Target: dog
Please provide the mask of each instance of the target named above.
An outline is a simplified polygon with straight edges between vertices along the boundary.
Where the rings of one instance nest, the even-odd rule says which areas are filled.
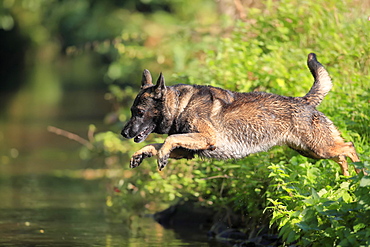
[[[164,78],[161,72],[155,86],[152,82],[152,76],[148,70],[144,70],[141,83],[141,90],[137,96],[131,108],[131,118],[124,127],[121,133],[125,138],[133,138],[136,143],[144,141],[150,133],[169,134],[163,143],[149,144],[133,154],[129,164],[131,168],[138,167],[146,157],[157,156],[159,172],[167,165],[169,158],[180,159],[184,158],[191,159],[196,155],[207,158],[224,159],[239,159],[258,152],[265,151],[276,145],[286,145],[304,156],[316,159],[332,159],[340,165],[343,175],[349,176],[347,157],[354,162],[360,162],[353,143],[344,141],[336,127],[323,113],[319,112],[316,108],[331,89],[332,85],[331,79],[326,69],[317,59],[315,53],[310,53],[306,62],[314,80],[313,86],[304,97],[289,97],[263,92],[255,92],[241,93],[210,86],[180,84],[166,87]],[[357,174],[361,171],[356,169]]]

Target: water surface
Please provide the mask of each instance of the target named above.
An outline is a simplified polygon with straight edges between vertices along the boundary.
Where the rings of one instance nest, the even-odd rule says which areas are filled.
[[[205,233],[191,230],[179,232],[164,228],[153,220],[146,212],[138,214],[128,207],[128,216],[119,223],[108,223],[106,215],[106,201],[108,180],[100,176],[69,176],[71,170],[78,174],[96,168],[105,169],[104,165],[97,160],[93,163],[82,161],[79,157],[80,144],[64,137],[58,136],[47,131],[47,126],[51,125],[59,127],[85,137],[89,123],[94,123],[100,132],[108,128],[102,122],[103,117],[110,109],[103,96],[104,92],[96,93],[74,93],[64,94],[62,102],[50,108],[33,110],[35,114],[27,114],[27,102],[16,106],[10,104],[5,110],[0,122],[0,246],[215,246],[207,241]]]

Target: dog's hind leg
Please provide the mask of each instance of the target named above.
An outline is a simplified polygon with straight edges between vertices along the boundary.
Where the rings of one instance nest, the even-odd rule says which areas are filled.
[[[349,176],[348,165],[346,158],[346,156],[342,155],[338,155],[340,156],[337,156],[333,158],[331,158],[331,159],[339,164],[341,168],[342,174],[345,176]]]
[[[305,156],[314,158],[319,159],[331,159],[340,165],[341,171],[344,176],[349,176],[348,165],[346,158],[350,158],[353,162],[359,162],[360,160],[358,156],[354,146],[352,142],[344,142],[343,138],[341,137],[340,133],[330,120],[329,120],[323,115],[315,115],[310,124],[311,128],[305,128],[309,131],[300,131],[297,136],[299,135],[302,146],[304,146],[304,150],[299,150],[299,145],[293,146],[293,149],[295,149]],[[362,170],[356,169],[357,174]]]
[[[338,136],[335,140],[334,144],[330,145],[322,145],[319,147],[311,148],[313,154],[312,157],[322,159],[331,159],[340,165],[341,171],[344,176],[349,176],[347,158],[350,158],[352,162],[359,162],[360,160],[357,154],[354,146],[352,142],[344,142],[342,138]],[[358,173],[362,170],[355,168],[356,173]]]
[[[352,142],[348,142],[344,143],[345,142],[341,143],[337,143],[329,152],[329,156],[330,155],[334,156],[331,159],[338,163],[340,165],[343,175],[348,176],[349,176],[347,160],[346,159],[347,157],[351,159],[352,162],[359,162],[360,160],[358,156],[354,146]],[[356,173],[362,172],[361,171],[361,169],[359,169],[355,168]]]
[[[321,159],[330,159],[334,161],[339,164],[343,175],[348,176],[350,175],[348,169],[347,157],[351,159],[352,162],[359,162],[360,160],[352,143],[348,142],[344,143],[343,141],[331,146],[326,146],[319,148],[314,148],[309,151],[296,150],[305,156],[309,157]],[[361,172],[361,169],[355,168],[356,173]]]

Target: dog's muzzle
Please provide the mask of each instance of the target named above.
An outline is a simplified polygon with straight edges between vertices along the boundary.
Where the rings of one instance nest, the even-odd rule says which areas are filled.
[[[150,125],[143,128],[141,128],[137,130],[133,130],[133,127],[132,127],[129,122],[123,129],[121,132],[121,135],[126,138],[129,139],[134,138],[135,143],[139,143],[145,140],[151,132],[155,129],[155,125]]]

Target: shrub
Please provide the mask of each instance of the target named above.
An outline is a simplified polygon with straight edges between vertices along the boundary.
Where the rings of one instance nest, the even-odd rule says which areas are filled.
[[[323,112],[336,124],[346,140],[354,142],[362,161],[355,165],[368,169],[370,152],[369,143],[370,132],[369,109],[369,74],[370,52],[367,18],[358,14],[362,12],[350,1],[284,1],[267,1],[265,9],[249,9],[247,22],[239,21],[230,35],[220,40],[215,50],[208,51],[203,67],[193,69],[185,74],[177,74],[175,78],[186,83],[206,84],[239,91],[248,91],[257,90],[293,96],[303,96],[311,87],[313,80],[306,65],[307,54],[315,51],[321,63],[328,69],[335,86],[318,109]],[[350,178],[339,176],[339,166],[331,160],[314,161],[301,156],[283,147],[277,147],[266,153],[255,154],[239,161],[205,161],[198,159],[187,161],[171,161],[163,173],[157,173],[154,159],[146,159],[142,165],[119,182],[121,190],[127,192],[115,195],[115,199],[109,203],[109,208],[122,207],[119,201],[126,200],[133,194],[140,194],[144,199],[159,193],[162,200],[172,200],[177,197],[194,197],[205,204],[223,207],[228,206],[246,216],[254,226],[270,222],[270,226],[277,226],[280,235],[286,243],[297,243],[304,246],[311,245],[334,245],[338,246],[359,245],[369,245],[370,228],[369,221],[369,177],[361,174]],[[125,149],[109,147],[113,150],[129,150],[122,153],[125,158],[140,147],[126,141],[115,145],[125,145]],[[152,135],[148,142],[156,141],[159,137]],[[126,110],[121,112],[122,116],[128,116]],[[101,141],[106,140],[99,135]]]

